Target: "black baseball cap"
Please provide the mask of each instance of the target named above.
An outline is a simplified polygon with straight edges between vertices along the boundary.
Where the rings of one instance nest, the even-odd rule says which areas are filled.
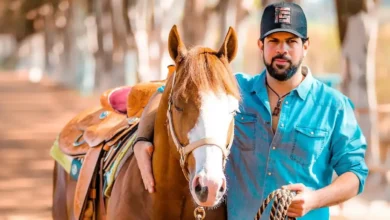
[[[273,33],[278,32],[288,32],[293,34],[303,39],[307,39],[307,22],[306,17],[302,8],[298,4],[285,2],[280,2],[282,3],[277,3],[268,5],[264,10],[261,21],[261,35],[260,39],[263,40],[267,36]]]

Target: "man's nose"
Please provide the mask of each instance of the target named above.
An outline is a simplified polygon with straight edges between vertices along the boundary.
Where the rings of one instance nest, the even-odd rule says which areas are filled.
[[[279,54],[286,54],[289,48],[287,43],[286,42],[282,42],[278,44],[277,51]]]

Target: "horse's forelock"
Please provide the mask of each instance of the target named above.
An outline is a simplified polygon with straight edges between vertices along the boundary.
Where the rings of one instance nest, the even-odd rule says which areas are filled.
[[[218,53],[208,48],[198,47],[190,49],[177,68],[177,73],[175,85],[174,100],[181,99],[186,101],[191,97],[197,96],[200,91],[206,92],[209,91],[216,93],[222,92],[240,99],[240,96],[237,84],[227,60],[218,56]]]

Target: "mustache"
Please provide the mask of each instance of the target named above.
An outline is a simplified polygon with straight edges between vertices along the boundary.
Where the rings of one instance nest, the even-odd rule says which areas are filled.
[[[290,63],[291,65],[291,60],[286,56],[283,54],[279,54],[277,55],[274,57],[273,57],[271,62],[273,63],[276,59],[283,59]]]

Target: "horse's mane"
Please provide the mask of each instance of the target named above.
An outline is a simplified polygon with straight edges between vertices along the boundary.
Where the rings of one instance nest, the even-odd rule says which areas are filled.
[[[194,94],[194,91],[212,91],[216,93],[221,92],[228,94],[240,99],[240,95],[236,80],[226,58],[220,58],[218,53],[210,49],[197,46],[189,50],[180,62],[178,66],[175,87],[175,95],[173,98],[176,100],[180,98],[187,101],[190,96]]]

